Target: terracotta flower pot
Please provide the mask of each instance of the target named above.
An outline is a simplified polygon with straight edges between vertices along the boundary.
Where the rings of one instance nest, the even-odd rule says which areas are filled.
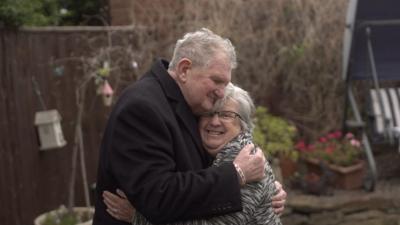
[[[283,180],[289,178],[293,176],[297,170],[297,162],[288,157],[283,156],[279,158],[279,163],[281,170]]]
[[[348,190],[351,189],[357,189],[362,187],[366,169],[365,167],[365,163],[362,159],[353,165],[349,166],[342,166],[330,164],[326,165],[332,173],[332,182],[335,188]],[[311,158],[305,160],[307,164],[308,172],[314,173],[320,175],[322,175],[321,165],[319,159],[309,159]]]

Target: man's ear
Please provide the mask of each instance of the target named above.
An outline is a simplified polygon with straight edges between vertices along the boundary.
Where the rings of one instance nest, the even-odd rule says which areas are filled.
[[[178,80],[184,83],[185,83],[188,77],[188,71],[192,68],[192,64],[191,60],[187,59],[188,58],[183,58],[178,62],[177,69],[177,76]]]

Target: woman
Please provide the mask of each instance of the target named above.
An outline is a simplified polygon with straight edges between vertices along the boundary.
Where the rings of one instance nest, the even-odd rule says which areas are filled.
[[[251,132],[254,126],[250,117],[254,112],[254,104],[247,92],[233,84],[229,84],[226,88],[224,98],[218,101],[211,112],[201,116],[199,122],[199,129],[204,147],[210,155],[214,156],[215,159],[212,165],[216,167],[224,163],[232,163],[234,159],[241,149],[246,145],[252,143],[252,139]],[[272,205],[272,198],[277,192],[274,182],[275,179],[271,168],[267,161],[265,168],[266,177],[261,181],[244,185],[241,189],[241,195],[243,211],[220,216],[212,217],[208,219],[202,219],[175,223],[173,224],[191,225],[224,224],[281,224],[279,217],[274,211]],[[107,191],[104,195],[104,201],[108,208],[109,213],[118,219],[128,220],[133,213],[133,207],[129,205],[128,209],[122,205],[128,205],[127,201],[119,205],[117,204],[121,199]],[[150,224],[140,213],[136,213],[133,217],[132,223],[141,225]],[[246,183],[244,175],[240,175],[242,185]],[[126,216],[122,216],[117,212],[123,212],[127,212]],[[124,195],[120,191],[119,195]]]

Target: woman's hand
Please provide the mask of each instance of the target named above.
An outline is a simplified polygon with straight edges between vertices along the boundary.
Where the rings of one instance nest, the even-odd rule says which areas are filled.
[[[274,210],[274,211],[277,215],[281,215],[284,210],[287,194],[280,183],[277,181],[275,181],[275,185],[277,190],[277,194],[276,195],[272,197],[272,206]]]
[[[104,191],[103,194],[103,201],[106,205],[107,207],[107,211],[110,215],[118,220],[124,221],[130,223],[131,223],[135,214],[135,209],[130,203],[127,199],[127,198],[124,192],[123,193],[120,189],[116,189],[117,195],[112,193],[108,191]]]

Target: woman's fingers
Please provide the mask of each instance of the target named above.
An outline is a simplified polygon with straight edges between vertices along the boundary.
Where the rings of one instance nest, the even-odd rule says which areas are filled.
[[[117,189],[118,196],[108,191],[104,191],[103,194],[103,200],[107,207],[106,211],[113,217],[119,220],[121,220],[127,222],[131,222],[132,218],[134,214],[135,210],[133,207],[126,198],[126,196],[121,190],[119,194]]]
[[[119,189],[116,190],[116,191],[119,196],[125,199],[127,199],[127,197],[123,191]]]
[[[117,208],[119,204],[120,200],[120,198],[116,195],[110,192],[106,191],[104,191],[103,194],[103,198],[104,202],[107,206],[109,208]]]
[[[285,190],[283,188],[281,184],[277,181],[275,181],[275,185],[278,193],[274,196],[272,198],[272,206],[276,214],[280,215],[284,210],[287,194]]]

